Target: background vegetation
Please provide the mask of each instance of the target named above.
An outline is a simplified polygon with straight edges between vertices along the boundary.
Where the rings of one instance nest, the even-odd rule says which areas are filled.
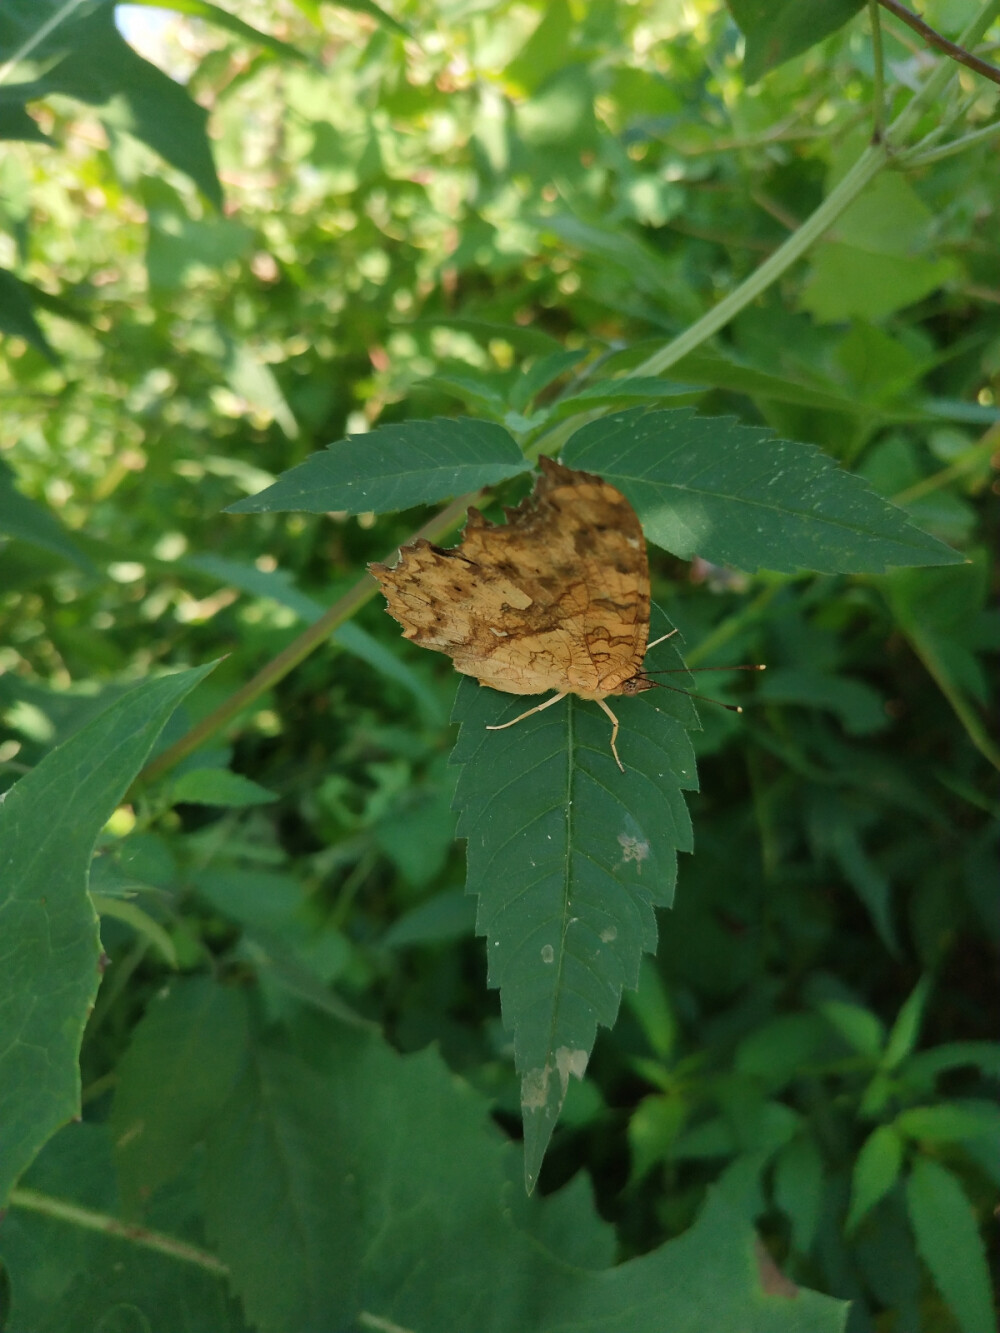
[[[0,1326],[20,1333],[103,1327],[220,1330],[667,1328],[986,1331],[995,1327],[983,1248],[998,1184],[995,1023],[997,795],[985,656],[1000,644],[991,595],[1000,324],[997,83],[957,64],[891,16],[875,32],[860,4],[691,0],[416,5],[264,0],[224,9],[184,0],[166,28],[154,10],[119,13],[152,64],[118,36],[113,4],[7,0],[0,12],[0,531],[0,781],[0,926],[8,959],[0,979],[0,1176],[11,1206],[1,1229]],[[358,579],[424,522],[454,534],[466,505],[418,510],[222,513],[332,442],[398,423],[464,414],[500,424],[531,456],[563,446],[586,412],[667,404],[817,446],[963,560],[878,574],[756,571],[650,548],[655,599],[681,629],[690,665],[767,662],[763,678],[711,677],[705,692],[744,703],[743,716],[701,707],[693,854],[614,1027],[600,1029],[585,1081],[572,1081],[533,1197],[522,1189],[520,1085],[455,839],[454,672],[446,659],[411,648]],[[998,5],[936,0],[921,11],[933,28],[995,60]],[[531,484],[517,466],[486,500],[512,504]]]

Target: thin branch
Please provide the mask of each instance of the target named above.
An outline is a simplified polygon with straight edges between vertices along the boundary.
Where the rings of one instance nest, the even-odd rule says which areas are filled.
[[[11,1192],[9,1206],[27,1210],[92,1231],[115,1237],[174,1259],[193,1264],[207,1272],[220,1277],[227,1277],[229,1269],[216,1256],[178,1239],[142,1226],[123,1222],[116,1218],[31,1189],[19,1188]]]
[[[872,41],[874,73],[873,82],[873,140],[880,143],[884,132],[885,95],[884,90],[884,64],[881,25],[879,18],[877,0],[869,0],[869,13]]]
[[[920,35],[929,45],[939,50],[954,60],[986,78],[1000,85],[1000,69],[979,58],[961,46],[954,43],[940,34],[898,0],[877,0],[883,7]]]
[[[354,586],[298,637],[209,715],[146,766],[131,789],[159,777],[185,758],[282,679],[308,656],[343,623],[352,617],[377,592],[377,583],[366,573]],[[451,530],[465,513],[467,508],[481,498],[481,491],[455,499],[406,541],[413,541],[420,537],[436,540]]]

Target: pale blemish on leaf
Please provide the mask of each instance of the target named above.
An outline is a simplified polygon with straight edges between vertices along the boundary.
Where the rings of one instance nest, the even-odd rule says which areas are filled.
[[[613,926],[609,926],[600,932],[600,938],[603,943],[609,943],[614,941],[617,937],[617,928]]]
[[[621,866],[634,861],[637,867],[637,873],[641,874],[642,862],[649,857],[650,845],[647,840],[623,833],[618,835],[618,842],[622,849],[622,857]]]
[[[558,1075],[560,1086],[558,1103],[560,1108],[565,1098],[571,1074],[582,1081],[586,1070],[590,1054],[586,1050],[560,1046],[555,1053],[554,1064],[546,1062],[546,1066],[528,1071],[522,1078],[521,1097],[522,1112],[542,1111],[548,1106],[550,1081],[553,1071]]]
[[[541,949],[541,956],[543,963],[550,964],[554,961],[554,950],[551,944],[546,944]]]

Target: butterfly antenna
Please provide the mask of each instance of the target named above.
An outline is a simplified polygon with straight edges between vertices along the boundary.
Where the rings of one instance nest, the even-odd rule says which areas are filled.
[[[739,670],[762,671],[766,669],[766,665],[758,664],[743,664],[734,666],[719,666],[713,667],[662,669],[650,672],[644,670],[643,675],[647,677],[656,674],[677,674],[684,673],[689,674],[713,671],[726,671]],[[739,713],[743,711],[742,706],[726,703],[719,700],[661,682],[652,681],[655,686],[683,694],[688,697],[706,702],[710,702],[727,710]]]

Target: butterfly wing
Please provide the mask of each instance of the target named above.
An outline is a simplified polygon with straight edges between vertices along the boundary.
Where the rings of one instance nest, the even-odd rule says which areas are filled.
[[[551,689],[598,697],[615,692],[641,670],[649,629],[649,575],[643,535],[635,513],[623,495],[600,478],[542,458],[542,474],[531,497],[509,512],[507,524],[492,524],[472,509],[461,544],[447,551],[422,539],[403,549],[397,566],[372,565],[390,610],[412,642],[452,656],[456,669],[494,688],[514,694],[535,694]]]

